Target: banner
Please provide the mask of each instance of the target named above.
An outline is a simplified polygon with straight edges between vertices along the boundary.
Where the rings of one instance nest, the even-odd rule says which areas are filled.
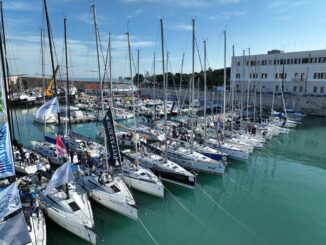
[[[15,174],[14,167],[14,163],[12,153],[8,124],[6,123],[5,125],[0,128],[0,179],[4,178],[16,175]]]
[[[52,176],[50,181],[49,182],[47,187],[45,190],[44,195],[45,195],[49,194],[52,190],[69,182],[73,181],[73,174],[71,169],[71,165],[70,161],[68,161],[57,169]]]
[[[21,208],[21,203],[18,189],[15,183],[12,183],[12,184],[4,189],[0,192],[0,222],[2,222],[3,221],[5,217]]]
[[[57,97],[54,97],[54,98],[48,101],[41,106],[37,111],[35,117],[36,119],[43,120],[52,114],[55,114],[59,112],[59,105]]]
[[[121,166],[120,157],[120,153],[118,144],[115,132],[115,128],[114,123],[112,116],[111,108],[109,108],[103,120],[103,123],[106,135],[107,147],[108,160],[110,165],[114,167],[116,167]]]
[[[23,245],[32,243],[31,239],[23,212],[20,212],[20,213],[14,216],[2,223],[0,223],[0,244],[3,245]]]
[[[63,142],[62,141],[61,137],[59,134],[56,138],[56,154],[58,158],[66,157],[68,155],[67,150]]]

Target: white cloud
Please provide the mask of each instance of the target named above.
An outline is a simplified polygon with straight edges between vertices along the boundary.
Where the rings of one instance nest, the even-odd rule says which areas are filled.
[[[178,24],[168,27],[168,29],[180,31],[191,31],[192,29],[192,25],[188,24]]]
[[[85,13],[80,13],[76,15],[73,16],[74,19],[82,22],[88,24],[93,24],[93,16],[91,12],[83,12]],[[106,16],[96,13],[97,23],[101,24],[102,23],[106,22],[108,18]]]
[[[269,9],[274,10],[280,12],[284,12],[296,7],[298,7],[304,5],[308,3],[307,1],[273,1],[266,6]]]
[[[218,20],[222,19],[227,20],[231,18],[232,17],[236,17],[245,16],[246,14],[246,12],[242,11],[234,11],[232,12],[221,12],[221,13],[217,15],[209,16],[206,18],[209,20]]]
[[[3,3],[3,5],[4,9],[10,11],[39,11],[41,7],[41,5],[37,3],[25,2],[9,1],[5,3]]]

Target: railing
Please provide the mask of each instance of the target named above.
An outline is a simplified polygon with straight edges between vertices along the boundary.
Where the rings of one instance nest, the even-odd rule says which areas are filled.
[[[294,82],[300,82],[307,81],[307,78],[292,78],[291,81]]]

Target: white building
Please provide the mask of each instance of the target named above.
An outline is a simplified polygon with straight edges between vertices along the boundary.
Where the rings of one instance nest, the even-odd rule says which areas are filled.
[[[326,95],[326,50],[322,50],[285,53],[279,50],[272,50],[267,53],[269,54],[237,56],[233,57],[231,69],[231,80],[234,84],[236,92],[242,91],[246,92],[249,84],[250,91],[259,91],[261,86],[263,93],[272,93],[270,92],[280,93],[283,85],[283,92],[288,92],[294,95],[314,95],[319,96]]]

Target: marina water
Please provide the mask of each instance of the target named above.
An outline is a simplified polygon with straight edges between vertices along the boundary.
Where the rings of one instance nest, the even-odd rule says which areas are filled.
[[[221,177],[199,174],[197,183],[194,190],[188,189],[165,183],[166,188],[164,200],[138,192],[132,191],[139,208],[139,215],[141,222],[136,222],[92,202],[92,204],[97,233],[105,240],[97,244],[248,244],[252,245],[269,244],[326,244],[326,126],[326,118],[305,118],[302,124],[288,135],[277,136],[268,142],[263,149],[254,151],[247,162],[233,161],[228,167],[225,175]],[[16,137],[26,145],[32,140],[42,140],[44,129],[32,123],[35,109],[17,109],[13,114],[19,121],[19,130],[15,128]],[[87,243],[47,219],[48,245],[74,244],[79,245]],[[96,140],[96,126],[102,123],[90,123],[88,124],[73,125],[73,130],[92,137]],[[56,132],[56,128],[52,126],[46,128],[47,135]]]

